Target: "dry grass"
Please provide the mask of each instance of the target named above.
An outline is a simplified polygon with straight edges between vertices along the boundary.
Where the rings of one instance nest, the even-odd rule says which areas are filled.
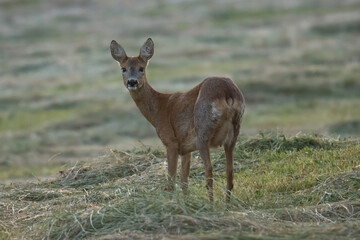
[[[237,145],[236,152],[235,190],[230,204],[224,204],[224,152],[219,151],[212,154],[215,171],[215,203],[209,203],[204,183],[202,165],[195,154],[191,169],[190,194],[185,197],[179,188],[173,193],[165,192],[166,166],[163,152],[155,149],[143,148],[126,152],[110,149],[107,155],[86,164],[80,163],[64,171],[55,179],[34,183],[5,185],[1,187],[1,237],[6,238],[36,238],[67,239],[80,238],[103,239],[182,238],[186,239],[249,238],[258,238],[271,239],[280,237],[297,239],[303,237],[324,238],[330,234],[335,238],[353,239],[359,236],[360,216],[360,161],[358,157],[360,152],[358,140],[340,140],[309,136],[285,137],[285,136],[265,136],[244,140]],[[307,166],[309,172],[294,176],[286,169],[298,168],[296,157],[282,165],[264,165],[263,156],[269,162],[284,161],[288,153],[297,154],[306,165],[310,159],[316,160],[320,155],[324,160],[319,165]],[[277,171],[275,176],[266,180],[266,184],[259,188],[259,179],[264,179],[269,173]],[[350,154],[346,163],[342,162],[344,149]],[[311,184],[302,185],[301,190],[296,186],[305,180]],[[280,181],[284,177],[288,181]],[[254,174],[248,175],[249,170]]]

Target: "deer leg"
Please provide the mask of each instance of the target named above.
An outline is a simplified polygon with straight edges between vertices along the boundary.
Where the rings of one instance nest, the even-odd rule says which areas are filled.
[[[175,146],[167,146],[167,154],[168,172],[168,179],[169,183],[168,187],[168,191],[174,191],[175,187],[176,173],[177,169],[178,155],[177,145]]]
[[[181,156],[181,184],[183,192],[186,194],[188,193],[188,180],[190,168],[191,153],[188,153]]]
[[[211,161],[210,159],[209,144],[207,143],[198,142],[198,146],[200,154],[204,164],[205,169],[206,185],[207,190],[208,188],[209,199],[212,203],[213,201],[213,171]]]
[[[232,140],[229,142],[224,144],[224,148],[226,157],[226,168],[227,184],[226,201],[228,202],[230,201],[231,193],[233,186],[234,171],[233,162],[233,154],[237,139],[240,131],[241,115],[238,114],[234,116],[233,120],[234,134]]]
[[[226,201],[228,202],[230,201],[231,193],[231,192],[233,188],[233,178],[234,174],[233,163],[233,153],[235,145],[236,144],[231,144],[229,145],[224,145],[225,152],[226,156],[226,170],[227,182]],[[233,142],[235,143],[235,141]]]
[[[213,118],[212,107],[213,106],[206,101],[203,101],[198,99],[195,105],[194,110],[194,120],[195,130],[197,137],[197,147],[199,151],[204,164],[206,181],[206,188],[208,189],[209,199],[213,203],[213,171],[211,162],[210,157],[210,152],[209,148],[210,144],[210,138],[214,128],[216,127],[216,119]]]

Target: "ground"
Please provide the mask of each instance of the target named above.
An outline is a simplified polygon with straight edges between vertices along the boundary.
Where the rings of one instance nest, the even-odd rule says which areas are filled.
[[[282,136],[261,136],[241,141],[237,144],[235,154],[235,188],[230,203],[225,203],[225,155],[223,150],[212,154],[212,160],[215,172],[215,203],[209,202],[205,183],[203,166],[196,153],[191,167],[189,195],[184,195],[178,186],[174,193],[166,192],[166,162],[165,153],[158,149],[144,148],[132,151],[109,150],[108,154],[90,162],[79,164],[59,173],[58,177],[33,183],[15,183],[1,187],[0,236],[5,239],[21,238],[32,239],[71,239],[78,238],[101,239],[275,239],[356,239],[360,237],[360,148],[359,141],[320,138],[313,136],[300,136],[289,138]]]

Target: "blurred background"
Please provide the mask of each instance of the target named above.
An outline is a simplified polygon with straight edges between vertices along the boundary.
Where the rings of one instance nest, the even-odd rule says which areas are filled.
[[[155,89],[165,92],[189,90],[207,77],[214,75],[231,77],[243,91],[247,101],[247,106],[241,132],[241,137],[249,137],[262,132],[272,132],[293,135],[300,133],[320,134],[333,137],[360,137],[360,1],[354,0],[242,0],[150,0],[144,1],[122,0],[93,1],[89,0],[0,0],[0,181],[4,182],[16,179],[35,178],[57,173],[64,165],[99,157],[109,148],[127,150],[143,144],[153,146],[160,145],[154,129],[141,115],[123,85],[120,70],[108,51],[110,42],[114,38],[126,49],[128,55],[137,55],[141,46],[149,36],[155,41],[155,54],[150,63],[147,73],[148,79]]]

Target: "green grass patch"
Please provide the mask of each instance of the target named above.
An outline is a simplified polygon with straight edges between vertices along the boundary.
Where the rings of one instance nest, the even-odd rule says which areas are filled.
[[[34,129],[38,127],[62,121],[72,118],[77,114],[75,110],[61,109],[48,109],[50,110],[27,111],[17,112],[8,114],[4,114],[0,116],[0,132],[13,131],[22,131],[27,130]]]
[[[1,7],[5,9],[9,9],[21,6],[25,6],[35,4],[40,2],[40,0],[24,0],[26,1],[20,0],[16,0],[12,1],[2,1],[0,4]]]
[[[351,187],[354,192],[349,191],[349,187],[354,185],[350,182],[337,187],[335,191],[321,189],[321,191],[303,193],[304,190],[314,188],[327,179],[337,175],[340,173],[351,171],[353,167],[357,166],[360,162],[359,158],[360,150],[359,146],[344,147],[346,148],[328,150],[326,151],[307,147],[299,151],[291,151],[274,154],[274,152],[268,151],[261,155],[258,162],[248,169],[244,169],[235,176],[236,181],[240,183],[238,195],[234,194],[248,205],[263,208],[280,208],[286,206],[294,206],[313,205],[322,202],[331,202],[360,197],[360,192],[356,190],[355,186]]]

